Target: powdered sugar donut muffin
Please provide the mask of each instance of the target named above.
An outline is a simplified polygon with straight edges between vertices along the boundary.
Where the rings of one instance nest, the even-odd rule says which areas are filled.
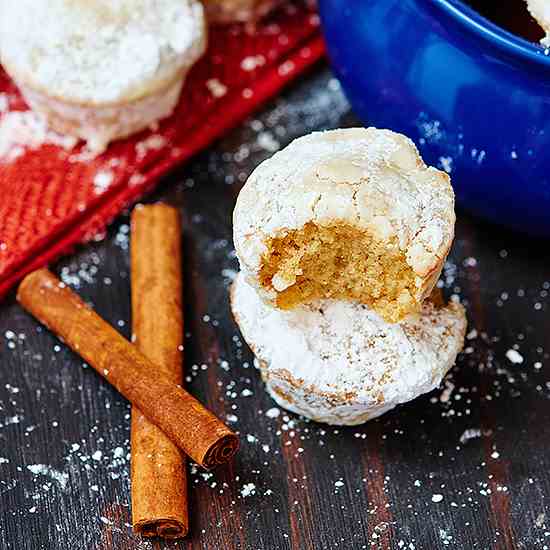
[[[260,294],[262,299],[285,310],[321,298],[356,301],[368,305],[389,322],[396,322],[420,308],[420,304],[432,291],[453,240],[455,219],[453,191],[446,173],[425,165],[412,141],[402,135],[387,130],[355,128],[314,133],[296,140],[257,167],[240,192],[234,212],[234,241],[241,268],[247,280]]]
[[[546,37],[541,40],[544,45],[549,46],[550,44],[550,0],[527,0],[527,6],[531,14],[546,33]]]
[[[134,133],[171,114],[177,102],[187,71],[204,52],[206,41],[205,21],[202,4],[195,0],[17,0],[17,2],[0,2],[0,61],[17,84],[30,107],[43,115],[54,130],[86,140],[92,149],[100,151],[111,141]]]
[[[282,3],[282,0],[203,0],[209,22],[216,24],[226,24],[240,22],[240,23],[255,22],[261,19],[267,15]]]
[[[268,392],[280,406],[320,422],[342,425],[355,425],[376,417],[439,386],[443,377],[451,367],[463,345],[466,323],[464,308],[454,302],[446,306],[429,300],[424,303],[419,314],[410,316],[400,324],[389,324],[365,305],[344,301],[322,300],[287,311],[265,304],[240,272],[234,282],[231,292],[232,311],[244,338],[257,357]]]

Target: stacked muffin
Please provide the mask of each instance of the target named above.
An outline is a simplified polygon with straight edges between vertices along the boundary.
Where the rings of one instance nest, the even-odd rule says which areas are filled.
[[[206,47],[206,27],[203,5],[197,0],[35,0],[19,0],[15,2],[0,2],[0,60],[4,68],[18,86],[29,106],[43,117],[50,128],[63,134],[83,139],[94,152],[102,152],[110,142],[138,132],[169,116],[175,109],[188,71],[202,55]]]
[[[241,268],[231,291],[232,310],[245,340],[255,352],[269,393],[281,406],[319,421],[335,424],[359,424],[438,386],[463,344],[466,322],[463,307],[454,303],[444,305],[435,287],[454,235],[454,196],[447,174],[424,164],[411,140],[387,130],[357,128],[316,133],[298,139],[259,166],[251,175],[239,195],[234,214],[234,241]]]
[[[270,13],[281,4],[282,0],[203,0],[172,0],[19,0],[15,2],[0,2],[0,63],[17,85],[30,108],[44,119],[49,128],[62,134],[84,140],[93,153],[102,153],[110,142],[129,136],[156,124],[171,115],[176,108],[188,72],[205,52],[207,41],[206,21],[215,24],[246,23],[248,29],[254,29],[255,23]]]

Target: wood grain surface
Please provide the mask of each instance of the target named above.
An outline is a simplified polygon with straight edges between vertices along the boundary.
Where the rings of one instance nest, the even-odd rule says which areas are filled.
[[[455,294],[466,304],[470,325],[467,346],[442,388],[361,427],[335,428],[309,422],[277,408],[264,391],[250,354],[229,314],[227,288],[237,266],[231,241],[231,213],[238,190],[255,165],[294,137],[315,129],[357,124],[328,69],[320,68],[206,153],[168,177],[149,201],[163,199],[180,209],[184,222],[186,387],[241,435],[241,449],[234,463],[208,474],[190,466],[190,538],[180,543],[145,542],[131,533],[129,502],[129,404],[16,304],[13,294],[0,305],[0,550],[109,550],[182,548],[219,550],[440,549],[544,549],[550,547],[549,502],[550,380],[549,341],[550,252],[547,244],[488,225],[459,210],[456,240],[442,278],[447,296]],[[121,215],[103,240],[81,248],[52,268],[124,336],[130,336],[130,308],[128,218]]]

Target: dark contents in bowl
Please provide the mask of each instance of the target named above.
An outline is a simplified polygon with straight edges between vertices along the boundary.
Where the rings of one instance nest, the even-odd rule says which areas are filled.
[[[483,16],[506,30],[533,42],[538,42],[546,35],[542,29],[529,13],[525,0],[467,0],[466,3],[473,8]]]

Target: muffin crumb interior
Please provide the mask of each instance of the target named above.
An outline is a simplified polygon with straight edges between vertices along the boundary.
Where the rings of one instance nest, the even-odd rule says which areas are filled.
[[[269,239],[260,272],[260,284],[265,288],[276,291],[276,306],[282,309],[289,309],[316,299],[328,298],[340,300],[351,300],[366,304],[377,312],[388,322],[398,322],[406,315],[418,310],[419,305],[415,299],[415,276],[411,267],[407,264],[405,256],[395,242],[376,239],[367,231],[346,223],[322,225],[309,222],[299,229],[289,231],[282,235]]]

